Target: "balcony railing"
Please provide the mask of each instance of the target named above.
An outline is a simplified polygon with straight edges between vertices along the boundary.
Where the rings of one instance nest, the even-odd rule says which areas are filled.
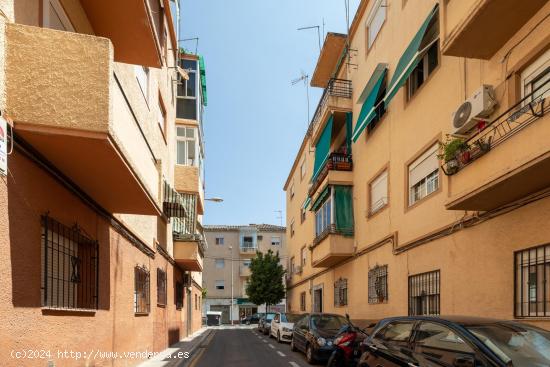
[[[240,252],[243,253],[248,253],[252,254],[256,253],[257,249],[257,246],[249,245],[251,246],[245,245],[241,245],[240,248]]]
[[[354,232],[354,228],[349,228],[337,229],[335,224],[331,224],[315,237],[311,246],[311,249],[315,248],[315,247],[327,237],[334,234],[346,236],[353,236]]]
[[[326,87],[317,107],[309,126],[307,134],[312,135],[316,125],[319,124],[325,107],[328,101],[329,97],[338,97],[350,99],[352,98],[352,84],[351,80],[339,79],[333,78],[329,80],[327,87]]]
[[[330,154],[328,159],[318,175],[314,179],[309,189],[309,195],[313,196],[316,191],[323,181],[327,176],[330,170],[341,171],[352,171],[353,167],[352,156],[346,153],[338,153],[334,152]]]
[[[550,97],[546,96],[550,90],[550,79],[534,91],[492,121],[488,123],[476,134],[465,141],[465,148],[457,154],[456,158],[446,162],[441,166],[446,175],[454,175],[466,166],[487,153],[492,149],[510,138],[522,130],[547,114],[550,110]]]

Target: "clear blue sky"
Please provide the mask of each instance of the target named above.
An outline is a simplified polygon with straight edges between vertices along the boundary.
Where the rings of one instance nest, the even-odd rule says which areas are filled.
[[[280,223],[278,210],[282,210],[284,223],[285,198],[283,186],[307,127],[306,89],[303,83],[292,87],[291,80],[300,76],[302,70],[311,76],[319,53],[316,30],[297,31],[297,28],[325,23],[325,31],[346,33],[345,0],[181,0],[180,39],[200,37],[198,52],[205,57],[208,94],[208,104],[204,122],[206,153],[206,197],[218,196],[225,200],[221,203],[206,202],[204,224]],[[312,115],[322,91],[318,88],[310,88],[310,110]],[[350,22],[360,0],[350,0]],[[179,44],[188,49],[195,50],[193,41]]]

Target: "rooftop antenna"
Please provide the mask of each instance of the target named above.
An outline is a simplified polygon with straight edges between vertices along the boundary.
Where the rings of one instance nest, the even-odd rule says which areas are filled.
[[[191,38],[183,39],[178,41],[178,47],[180,42],[184,42],[195,41],[195,55],[199,54],[198,53],[198,49],[199,39],[198,37],[193,37],[195,38]]]
[[[280,224],[281,228],[283,226],[282,219],[282,210],[275,210],[274,212],[278,213],[279,215],[275,218],[280,219]]]
[[[306,88],[307,108],[307,123],[309,126],[310,118],[310,111],[309,90],[309,75],[307,74],[302,70],[301,72],[301,76],[292,80],[291,83],[293,86],[303,81],[304,84]]]
[[[303,30],[313,29],[317,29],[318,40],[319,50],[320,54],[321,52],[321,42],[320,27],[319,25],[315,25],[315,26],[302,27],[297,29],[298,31]],[[323,22],[323,33],[324,31],[324,20]]]
[[[346,27],[347,32],[346,43],[346,53],[347,63],[348,67],[346,71],[349,77],[350,71],[351,73],[350,68],[358,69],[358,65],[357,64],[353,64],[351,63],[352,53],[356,55],[357,50],[352,50],[350,47],[349,37],[350,27],[350,7],[349,0],[344,0],[345,9],[346,15]]]

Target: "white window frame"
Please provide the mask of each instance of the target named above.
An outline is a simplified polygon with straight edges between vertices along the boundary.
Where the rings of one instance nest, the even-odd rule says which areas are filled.
[[[334,223],[333,202],[332,197],[333,191],[331,191],[331,194],[315,212],[315,237],[320,235],[328,228]]]
[[[176,164],[182,166],[191,166],[198,167],[202,169],[202,160],[200,154],[200,144],[198,134],[198,130],[196,127],[181,125],[176,125]],[[195,144],[195,157],[192,163],[190,165],[189,163],[188,151],[189,153],[188,144],[192,140]],[[185,150],[184,154],[185,158],[184,159],[185,163],[180,163],[178,160],[179,156],[178,151],[179,142],[184,142]],[[193,130],[193,137],[187,137],[187,130]],[[180,136],[179,132],[181,128],[184,132],[184,136]]]
[[[225,268],[225,261],[222,257],[222,259],[215,259],[215,266],[217,269],[221,269]]]
[[[366,22],[366,26],[367,50],[370,50],[385,23],[387,16],[387,9],[386,11],[387,6],[385,0],[377,0],[372,7]],[[372,27],[373,22],[379,14],[379,12],[383,12],[383,19],[380,23],[374,34],[371,40],[371,29],[376,29]]]
[[[51,5],[57,13],[62,24],[65,28],[65,31],[75,32],[75,29],[72,24],[63,7],[58,0],[43,0],[42,5],[42,27],[47,28],[56,29],[51,27],[49,15],[49,6]]]
[[[279,236],[272,236],[271,239],[271,245],[274,246],[280,246],[281,244],[281,237]]]
[[[224,245],[224,238],[223,236],[219,236],[215,238],[215,243],[216,245],[220,245],[220,246]]]
[[[374,214],[386,206],[389,202],[388,197],[388,170],[386,169],[381,173],[371,182],[369,186],[370,204],[369,210],[370,214]],[[382,196],[378,197],[376,195],[377,189],[379,189],[381,185],[384,187],[379,190],[384,190]]]
[[[225,281],[223,280],[215,280],[215,289],[218,290],[224,290],[225,288]]]
[[[521,95],[522,99],[533,92],[533,84],[541,80],[546,79],[546,87],[542,87],[541,90],[546,92],[533,97],[524,103],[526,104],[535,100],[536,99],[544,98],[550,96],[550,72],[550,48],[545,53],[540,56],[521,72]]]
[[[408,166],[408,205],[411,206],[439,190],[440,184],[440,173],[439,161],[437,157],[439,147],[439,143],[437,142],[429,148],[410,164]],[[419,180],[413,183],[411,179],[411,174],[415,168],[417,168],[428,159],[432,160],[433,170],[431,170]]]

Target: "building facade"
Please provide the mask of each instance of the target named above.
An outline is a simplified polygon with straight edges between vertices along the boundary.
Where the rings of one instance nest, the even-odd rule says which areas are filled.
[[[362,0],[348,35],[328,33],[311,82],[325,90],[284,186],[287,199],[287,236],[289,257],[299,259],[300,266],[288,281],[287,307],[300,312],[323,311],[349,314],[354,319],[375,319],[398,315],[418,315],[459,314],[523,320],[550,329],[550,221],[550,154],[548,109],[550,94],[550,1],[519,2],[486,0],[444,1]]]
[[[203,286],[206,290],[204,313],[208,311],[222,311],[222,323],[239,323],[241,318],[258,312],[266,312],[266,305],[256,305],[250,302],[246,294],[247,281],[250,276],[250,260],[256,256],[257,251],[265,253],[269,250],[279,253],[282,265],[286,268],[287,260],[287,246],[285,236],[285,228],[280,226],[261,224],[251,224],[247,226],[205,225],[205,233],[209,246],[205,254]],[[270,306],[270,310],[285,311],[285,299],[280,304]]]
[[[130,1],[7,0],[0,3],[0,105],[2,129],[8,135],[7,170],[0,173],[0,293],[1,353],[6,356],[2,365],[101,366],[134,365],[201,328],[202,266],[206,244],[201,225],[204,203],[202,170],[202,119],[187,112],[204,108],[206,97],[204,63],[198,56],[186,54],[177,47],[178,2],[166,0]],[[91,349],[98,352],[93,361],[62,357],[64,351],[83,352]],[[194,144],[194,159],[190,158],[192,148],[182,151],[180,123],[192,126],[185,149]],[[49,352],[39,358],[14,358],[10,351],[41,350]],[[112,358],[111,352],[140,352],[137,358]]]

